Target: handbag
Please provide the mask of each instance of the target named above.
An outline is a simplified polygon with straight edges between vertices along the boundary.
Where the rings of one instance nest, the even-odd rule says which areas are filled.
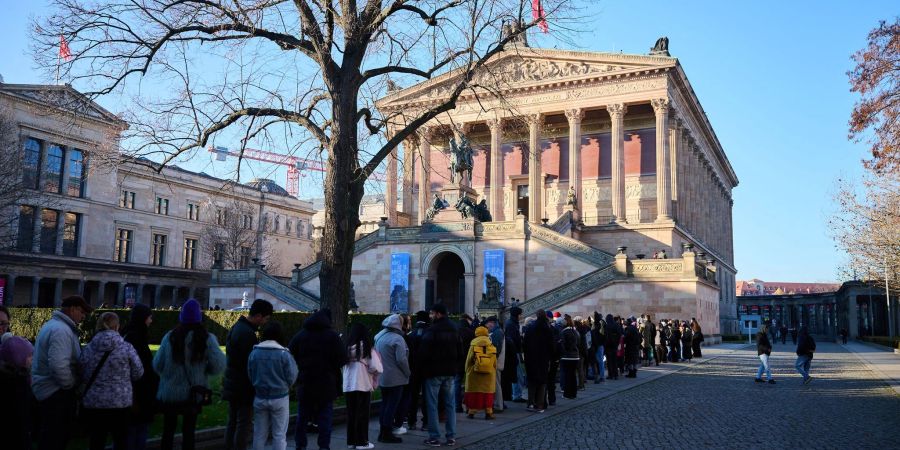
[[[193,406],[198,407],[208,406],[212,404],[213,400],[213,391],[207,387],[202,385],[192,385],[189,390],[189,394],[188,403]],[[191,379],[187,370],[186,364],[182,366],[187,380],[190,381]]]
[[[105,352],[98,364],[93,371],[91,376],[78,396],[78,400],[76,406],[75,416],[80,419],[83,419],[84,410],[83,401],[84,398],[94,383],[101,369],[114,349]]]

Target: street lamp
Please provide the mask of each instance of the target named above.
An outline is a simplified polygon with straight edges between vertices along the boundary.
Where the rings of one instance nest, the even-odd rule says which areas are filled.
[[[886,309],[888,321],[888,333],[890,337],[894,336],[894,318],[891,312],[890,292],[889,283],[889,273],[887,259],[887,254],[885,254],[883,261],[884,261],[885,281]]]

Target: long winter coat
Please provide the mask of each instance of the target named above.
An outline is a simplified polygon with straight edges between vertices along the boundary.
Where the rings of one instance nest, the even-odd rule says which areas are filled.
[[[78,363],[81,349],[77,332],[77,326],[73,320],[59,310],[53,312],[50,320],[42,326],[34,345],[32,369],[32,383],[31,388],[38,401],[43,401],[59,390],[66,390],[75,388],[78,382]]]
[[[7,430],[3,433],[2,442],[3,448],[14,449],[31,449],[31,427],[36,407],[34,399],[29,386],[29,368],[15,366],[0,361],[0,396],[3,400],[3,404],[0,408],[0,429]]]
[[[82,401],[85,408],[96,409],[118,409],[131,407],[133,400],[133,393],[132,382],[140,379],[144,371],[143,365],[132,345],[126,342],[116,331],[108,330],[97,333],[83,351],[80,357],[81,377],[87,384],[105,353],[110,352],[108,357],[98,372],[94,382],[84,394]]]
[[[496,385],[497,357],[497,350],[488,336],[476,336],[472,341],[468,350],[465,366],[466,370],[465,389],[465,393],[495,393]],[[489,373],[481,373],[475,372],[475,347],[483,347],[490,356],[493,361],[493,370]]]
[[[406,340],[402,333],[399,316],[391,315],[384,319],[382,323],[383,329],[375,336],[375,347],[382,359],[383,371],[379,380],[379,386],[384,387],[404,386],[409,383],[410,374],[409,353]]]
[[[299,376],[297,382],[298,390],[302,390],[304,399],[312,399],[322,401],[333,401],[342,391],[342,380],[341,369],[347,362],[347,355],[338,333],[333,330],[329,310],[319,310],[304,321],[303,328],[291,341],[288,347],[296,362],[299,370]]]
[[[215,335],[209,333],[207,338],[205,356],[201,361],[192,361],[192,353],[191,349],[194,331],[188,332],[185,338],[185,344],[184,358],[189,364],[174,361],[170,338],[171,330],[163,338],[160,346],[153,360],[153,368],[160,375],[160,380],[157,397],[160,402],[174,404],[186,402],[190,397],[190,390],[192,386],[208,386],[208,377],[223,373],[225,366],[225,355],[221,350]]]
[[[153,355],[149,347],[148,330],[144,322],[147,316],[139,317],[138,318],[133,310],[131,321],[124,331],[123,339],[132,345],[140,360],[144,369],[143,374],[140,379],[131,383],[134,395],[134,403],[132,409],[133,415],[132,419],[134,423],[143,424],[152,422],[156,409],[156,396],[159,384],[159,375],[152,369]]]
[[[442,376],[456,376],[458,372],[459,362],[464,356],[460,335],[457,326],[446,317],[435,321],[424,333],[419,350],[419,361],[421,365],[422,373],[424,379]]]
[[[549,375],[550,363],[553,357],[555,345],[552,332],[548,323],[544,321],[539,320],[534,322],[526,328],[523,337],[524,359],[527,379],[530,383],[545,384],[549,382]]]
[[[628,325],[625,330],[625,337],[624,341],[625,345],[625,363],[633,365],[635,364],[639,364],[641,359],[641,348],[642,338],[636,327],[633,325]]]
[[[246,317],[241,316],[229,332],[225,340],[227,362],[222,387],[222,398],[227,401],[250,402],[254,397],[254,389],[248,374],[248,362],[250,354],[258,343],[256,328]]]
[[[562,360],[579,360],[580,358],[579,342],[581,339],[579,332],[574,327],[568,327],[563,330],[561,335],[562,341],[562,353],[559,358]]]

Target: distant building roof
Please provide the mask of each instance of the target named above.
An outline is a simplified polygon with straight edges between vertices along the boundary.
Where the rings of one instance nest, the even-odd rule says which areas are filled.
[[[809,283],[787,282],[769,282],[757,279],[743,280],[736,282],[736,296],[780,295],[801,294],[823,293],[836,292],[841,288],[841,283]]]
[[[282,196],[290,196],[290,194],[281,186],[271,179],[264,179],[256,178],[244,184],[247,186],[259,191]]]

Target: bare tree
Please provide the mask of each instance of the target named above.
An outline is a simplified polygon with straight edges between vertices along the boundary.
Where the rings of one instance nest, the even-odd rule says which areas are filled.
[[[54,12],[33,26],[34,56],[50,72],[57,72],[56,49],[62,34],[67,40],[74,60],[61,66],[62,76],[84,87],[90,97],[126,92],[133,97],[125,117],[132,125],[126,133],[129,151],[169,163],[239,130],[242,145],[252,140],[282,147],[286,153],[305,152],[325,160],[325,212],[320,279],[323,305],[333,309],[337,329],[345,325],[358,212],[367,179],[401,142],[413,136],[419,127],[453,109],[462,94],[495,98],[498,91],[484,82],[491,71],[486,64],[531,28],[552,20],[555,30],[562,29],[561,5],[572,5],[568,0],[541,0],[544,16],[532,18],[531,0],[236,0],[229,2],[202,0],[112,0],[95,3],[82,0],[52,0]],[[422,109],[386,114],[374,109],[374,100],[385,93],[388,82],[409,84],[447,74],[445,95]]]
[[[225,202],[210,202],[210,216],[204,227],[201,239],[206,265],[210,266],[218,261],[223,269],[240,269],[248,267],[253,259],[258,259],[260,264],[265,264],[270,272],[277,272],[281,269],[278,250],[266,240],[263,231],[256,229],[253,218],[257,209],[248,203],[235,199]]]

